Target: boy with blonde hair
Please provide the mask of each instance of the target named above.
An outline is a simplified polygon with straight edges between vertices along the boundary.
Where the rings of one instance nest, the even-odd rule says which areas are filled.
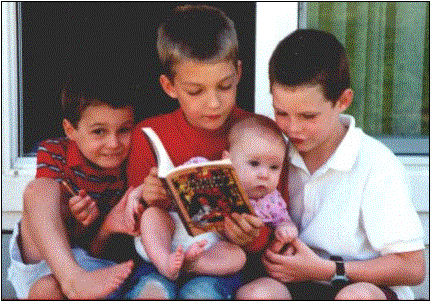
[[[150,212],[169,208],[171,203],[157,175],[156,161],[152,153],[150,145],[141,130],[142,127],[152,127],[161,140],[176,167],[195,157],[200,156],[212,160],[220,159],[228,144],[227,137],[231,125],[242,118],[252,115],[236,107],[236,93],[242,70],[242,64],[238,57],[238,43],[233,22],[220,10],[212,7],[188,5],[176,8],[166,21],[159,27],[157,47],[163,71],[160,77],[160,84],[167,95],[178,100],[180,108],[174,112],[147,119],[138,124],[133,136],[133,143],[128,166],[128,179],[130,184],[136,187],[144,183],[155,189],[143,189],[141,194],[137,193],[132,196],[142,197],[146,204],[153,208],[145,213],[145,218],[150,218]],[[142,278],[140,284],[142,289],[138,296],[145,296],[154,285],[154,280],[160,290],[159,297],[182,298],[209,298],[222,299],[231,298],[235,290],[240,284],[240,278],[237,274],[229,277],[211,276],[181,277],[174,283],[155,275]],[[231,218],[226,219],[226,229],[223,235],[232,242],[248,249],[255,247],[261,239],[266,241],[268,230],[260,218],[247,214],[232,214]],[[171,241],[171,232],[167,227],[156,232],[166,241],[165,246]],[[143,207],[136,205],[133,210],[137,215],[141,214]],[[141,233],[147,232],[146,228],[141,228]]]

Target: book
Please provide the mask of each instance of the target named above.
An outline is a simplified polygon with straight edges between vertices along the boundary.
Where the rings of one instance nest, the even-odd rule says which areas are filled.
[[[207,232],[214,231],[221,232],[224,228],[224,218],[234,212],[256,214],[250,202],[245,191],[240,183],[237,175],[229,159],[218,160],[195,164],[183,165],[175,167],[160,139],[153,129],[147,127],[142,129],[149,141],[157,161],[158,169],[158,176],[164,184],[170,196],[176,205],[176,209],[187,231],[192,237]]]

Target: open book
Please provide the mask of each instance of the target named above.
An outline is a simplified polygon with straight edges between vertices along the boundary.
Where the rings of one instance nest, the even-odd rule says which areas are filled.
[[[149,140],[156,157],[158,166],[158,176],[165,184],[167,190],[177,206],[177,210],[185,227],[190,235],[195,236],[210,231],[221,231],[224,227],[224,217],[229,215],[233,212],[255,214],[254,210],[248,199],[246,194],[243,188],[240,184],[236,173],[229,159],[208,162],[181,166],[175,168],[161,141],[156,133],[150,128],[141,128]]]

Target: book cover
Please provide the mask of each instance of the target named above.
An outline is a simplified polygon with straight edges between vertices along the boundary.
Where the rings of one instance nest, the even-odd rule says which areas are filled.
[[[158,166],[158,177],[163,180],[168,191],[177,206],[177,210],[185,227],[190,235],[194,236],[211,231],[222,231],[224,227],[224,218],[234,212],[243,213],[255,214],[252,206],[249,201],[245,192],[239,181],[236,173],[229,159],[220,160],[188,165],[183,165],[175,168],[169,156],[157,134],[150,128],[141,128],[150,142],[156,157]]]

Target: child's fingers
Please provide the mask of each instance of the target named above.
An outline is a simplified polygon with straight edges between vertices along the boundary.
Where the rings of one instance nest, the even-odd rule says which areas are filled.
[[[87,216],[82,222],[83,225],[86,226],[90,225],[99,215],[99,211],[95,203],[96,202],[92,203],[88,209],[83,213],[87,215]]]
[[[77,212],[75,213],[80,213],[88,208],[93,201],[90,196],[86,195],[85,197],[80,199],[81,200],[75,203],[75,204],[71,206],[72,211]]]

